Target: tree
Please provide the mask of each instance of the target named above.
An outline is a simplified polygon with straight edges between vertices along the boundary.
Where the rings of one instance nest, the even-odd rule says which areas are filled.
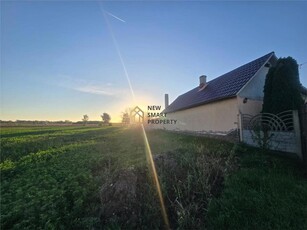
[[[265,113],[270,113],[277,114],[284,111],[289,110],[296,110],[300,109],[301,105],[303,104],[303,100],[301,96],[300,91],[301,86],[299,78],[298,65],[295,59],[291,57],[285,58],[278,58],[276,65],[270,68],[266,77],[264,89],[264,96],[262,112]]]
[[[130,117],[128,113],[129,112],[124,112],[122,115],[122,123],[127,125],[128,124],[130,123]]]
[[[103,113],[103,115],[101,115],[101,117],[103,121],[104,124],[109,124],[109,122],[111,119],[110,115],[107,113]]]
[[[65,120],[64,123],[68,124],[72,124],[72,121],[68,120]]]
[[[86,125],[89,119],[88,115],[83,115],[83,119],[82,120],[84,125]]]

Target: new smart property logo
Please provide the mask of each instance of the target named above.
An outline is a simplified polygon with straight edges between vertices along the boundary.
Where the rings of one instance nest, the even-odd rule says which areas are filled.
[[[130,111],[130,122],[135,123],[143,123],[144,121],[144,112],[139,108],[141,107],[136,106],[135,108]]]
[[[177,120],[173,119],[168,119],[166,113],[160,112],[161,110],[161,106],[153,105],[149,106],[147,106],[147,111],[148,109],[147,116],[147,124],[176,124],[177,122]]]

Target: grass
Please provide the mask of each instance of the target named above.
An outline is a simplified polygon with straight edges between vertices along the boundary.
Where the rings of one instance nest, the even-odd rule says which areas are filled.
[[[307,185],[306,176],[302,167],[296,160],[260,152],[256,149],[240,146],[236,151],[237,155],[240,156],[240,169],[235,173],[227,178],[222,196],[217,199],[212,200],[208,213],[208,218],[210,229],[307,229]]]
[[[144,138],[140,128],[114,127],[53,127],[1,128],[1,229],[8,229],[160,229],[165,227],[161,214],[157,194],[148,165],[145,152]],[[301,165],[295,160],[261,152],[256,149],[219,140],[172,133],[159,130],[149,130],[147,135],[155,161],[171,229],[307,229],[307,182]]]

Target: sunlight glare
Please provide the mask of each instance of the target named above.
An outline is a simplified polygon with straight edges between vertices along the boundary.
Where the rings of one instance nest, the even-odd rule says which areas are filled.
[[[146,151],[146,156],[149,163],[150,169],[151,172],[153,177],[156,188],[159,198],[161,208],[161,212],[166,226],[166,229],[170,229],[168,218],[166,210],[160,185],[158,177],[156,170],[155,164],[153,159],[151,149],[148,140],[146,132],[143,124],[141,124],[142,129],[143,133]]]
[[[146,133],[145,129],[143,124],[141,124],[145,144],[146,156],[148,160],[150,169],[150,171],[152,174],[157,192],[159,197],[160,207],[161,205],[161,211],[166,228],[166,229],[170,229],[168,218],[163,198],[158,177],[153,159],[151,150]],[[132,86],[129,75],[127,70],[118,45],[114,35],[113,31],[106,14],[106,11],[104,10],[101,2],[99,2],[100,9],[103,15],[110,33],[114,45],[118,56],[119,56],[120,61],[126,77],[130,90],[130,91],[134,104],[136,104],[136,99],[134,91],[132,87]],[[145,105],[141,105],[144,103],[141,103],[139,106],[143,107],[142,110]],[[143,100],[138,102],[145,102],[144,98],[143,96]]]

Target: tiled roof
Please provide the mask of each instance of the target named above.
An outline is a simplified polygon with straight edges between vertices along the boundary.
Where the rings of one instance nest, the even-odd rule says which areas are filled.
[[[235,96],[240,90],[257,72],[270,58],[275,53],[273,52],[268,54],[233,70],[212,80],[207,83],[206,87],[202,90],[200,90],[199,86],[177,97],[175,101],[168,106],[164,111],[165,113],[174,112],[180,110],[186,109],[219,100]]]

